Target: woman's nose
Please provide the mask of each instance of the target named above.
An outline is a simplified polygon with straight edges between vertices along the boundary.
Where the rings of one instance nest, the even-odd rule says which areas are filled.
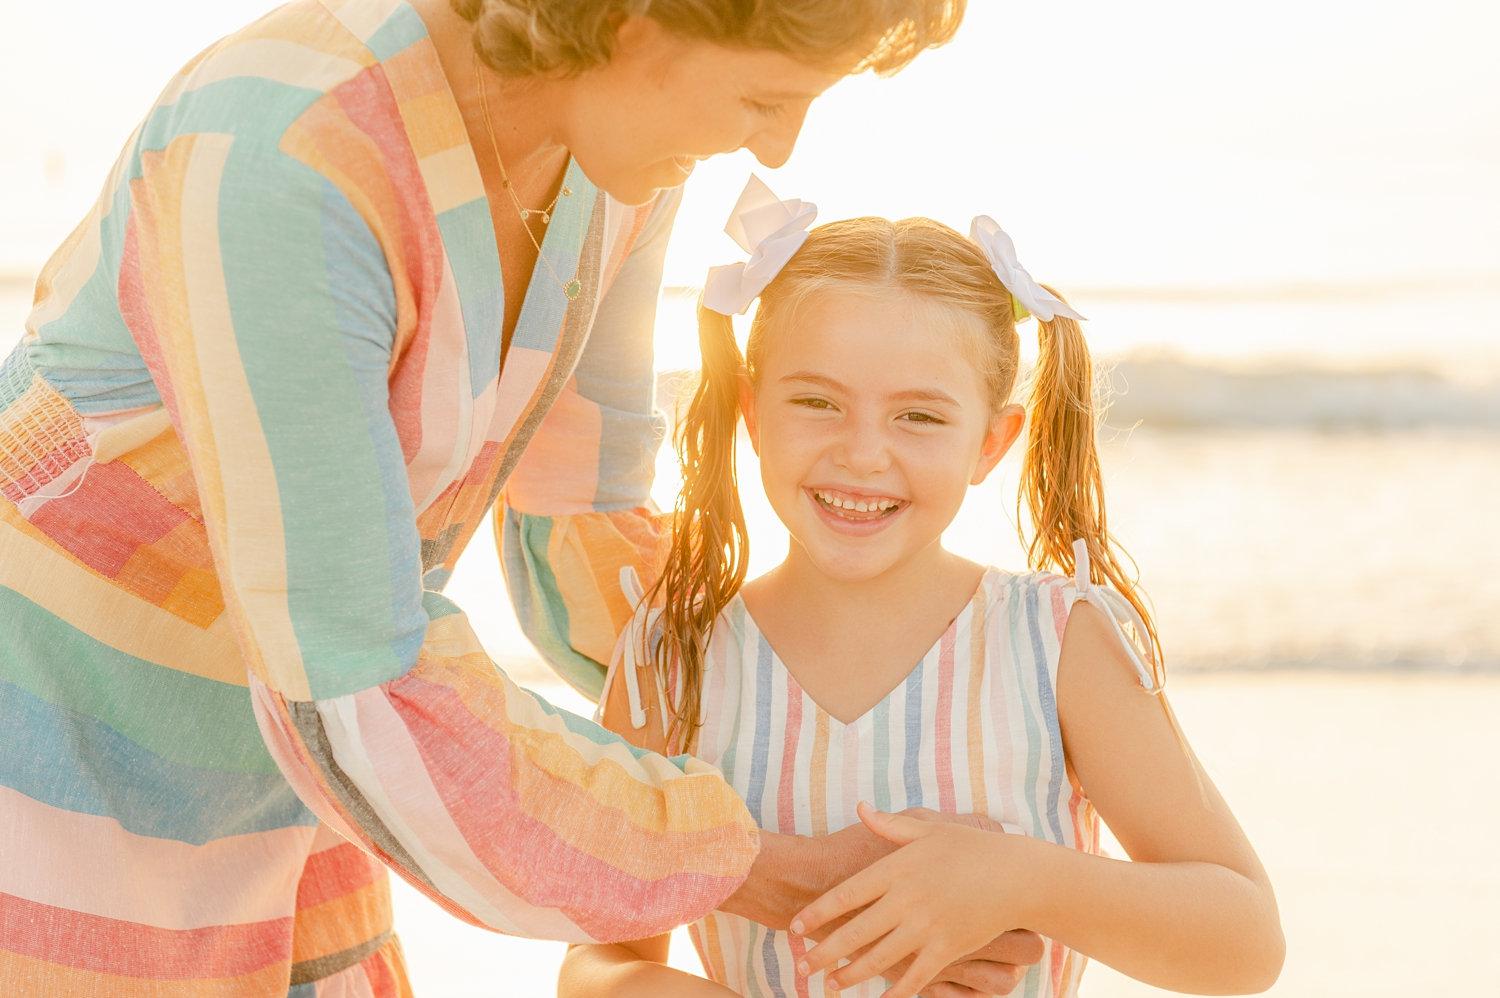
[[[793,151],[803,125],[810,102],[787,110],[779,120],[751,136],[746,145],[759,162],[768,169],[778,168],[786,163]]]

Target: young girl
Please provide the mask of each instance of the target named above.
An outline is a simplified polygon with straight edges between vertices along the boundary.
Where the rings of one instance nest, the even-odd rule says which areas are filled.
[[[1284,947],[1272,889],[1254,851],[1177,729],[1161,692],[1157,634],[1108,534],[1095,444],[1091,365],[1075,312],[1021,270],[1007,237],[987,217],[976,220],[971,240],[931,220],[851,219],[804,232],[810,207],[747,192],[737,215],[756,251],[747,267],[712,274],[699,315],[704,364],[701,384],[679,436],[685,478],[668,562],[622,643],[603,709],[605,723],[650,747],[690,752],[720,767],[766,830],[817,836],[861,820],[895,850],[800,912],[788,934],[716,912],[691,928],[711,982],[665,967],[666,937],[623,945],[574,947],[563,966],[561,995],[814,995],[826,992],[911,998],[941,967],[1009,928],[1031,928],[1048,939],[1045,954],[1014,994],[1074,995],[1088,955],[1159,988],[1218,994],[1262,991],[1278,976]],[[970,486],[984,481],[1030,420],[1021,484],[1032,525],[1029,574],[984,567],[945,551],[940,540]],[[770,503],[792,536],[784,562],[745,585],[746,539],[732,463],[738,414],[744,417]],[[1039,318],[1040,353],[1026,410],[1011,402],[1022,308]],[[911,807],[986,815],[999,825],[982,828],[890,813]],[[758,290],[760,302],[742,362],[727,312],[741,312]],[[1100,855],[1099,820],[1107,822],[1132,861]]]

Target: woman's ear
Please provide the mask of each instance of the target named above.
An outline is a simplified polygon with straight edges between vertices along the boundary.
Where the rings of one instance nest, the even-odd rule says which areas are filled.
[[[1025,411],[1023,406],[1012,404],[1003,407],[993,416],[981,446],[981,452],[970,485],[981,484],[1021,434],[1025,421]]]
[[[753,450],[759,457],[758,428],[756,418],[754,389],[747,368],[741,364],[737,372],[738,397],[739,409],[744,420]]]

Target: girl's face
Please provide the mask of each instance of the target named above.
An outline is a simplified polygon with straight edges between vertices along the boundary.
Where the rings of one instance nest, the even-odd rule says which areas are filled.
[[[1023,419],[1019,406],[993,407],[973,360],[972,338],[983,334],[979,319],[921,297],[877,298],[851,290],[819,291],[802,303],[788,327],[770,331],[753,389],[742,392],[747,425],[760,462],[762,482],[772,506],[793,537],[789,559],[804,559],[832,581],[870,581],[937,567],[943,557],[940,536],[956,514],[969,485],[981,483],[1019,433]]]

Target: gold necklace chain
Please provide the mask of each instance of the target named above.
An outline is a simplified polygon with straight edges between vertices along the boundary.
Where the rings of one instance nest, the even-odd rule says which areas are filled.
[[[527,209],[523,207],[506,171],[492,126],[482,68],[477,51],[474,56],[474,68],[482,116],[493,153],[500,171],[503,185],[519,216],[523,228],[536,250],[538,257],[569,301],[576,299],[581,292],[581,282],[576,276],[565,284],[547,258],[529,224],[529,215],[540,214],[543,224],[548,224],[560,198],[572,196],[571,188],[565,184],[545,209]],[[582,207],[580,207],[580,224],[582,224]]]

